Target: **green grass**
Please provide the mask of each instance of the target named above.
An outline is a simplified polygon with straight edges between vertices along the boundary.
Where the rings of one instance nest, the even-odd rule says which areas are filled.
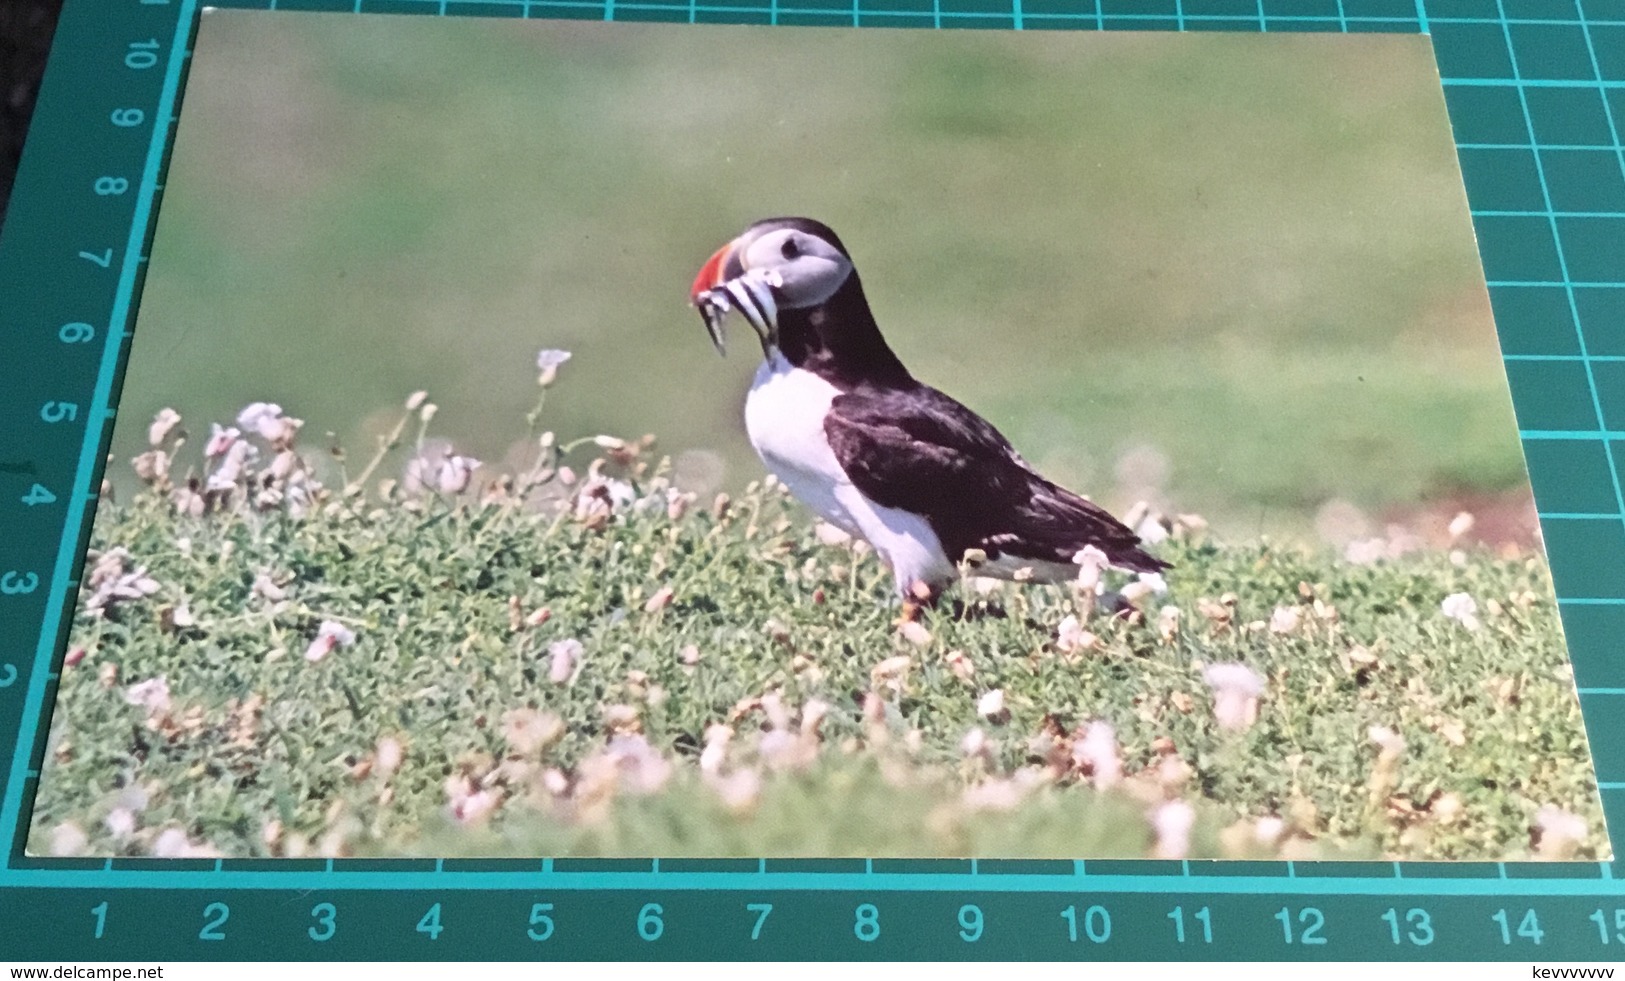
[[[85,656],[63,671],[30,847],[145,855],[166,830],[223,854],[1104,855],[1145,856],[1155,838],[1147,814],[1170,800],[1190,803],[1197,818],[1188,854],[1507,859],[1528,854],[1537,811],[1554,805],[1586,822],[1576,855],[1607,855],[1601,812],[1544,559],[1535,554],[1423,551],[1365,566],[1302,547],[1180,534],[1156,547],[1172,563],[1165,595],[1144,597],[1142,613],[1086,616],[1096,646],[1064,651],[1056,630],[1079,602],[1067,588],[1005,584],[986,593],[970,588],[924,618],[925,637],[899,633],[889,573],[865,550],[822,543],[806,513],[778,488],[757,483],[723,509],[702,501],[673,516],[663,470],[641,458],[587,462],[591,443],[561,461],[628,479],[635,500],[608,511],[579,510],[551,454],[517,476],[527,495],[491,476],[461,496],[407,493],[393,478],[345,496],[342,476],[303,514],[248,505],[243,478],[199,516],[178,514],[188,472],[99,510],[71,645]],[[1238,731],[1219,727],[1203,666],[1236,662],[1258,672],[1264,688],[1255,723]],[[1127,781],[1102,791],[1072,761],[1072,737],[1095,719],[1114,728]],[[87,607],[97,558],[119,547],[153,582],[98,612]],[[701,749],[716,724],[736,730],[722,774],[736,779],[732,798],[701,773]],[[357,635],[316,662],[304,656],[328,620]],[[1471,630],[1440,612],[1446,595],[1473,596],[1482,625]],[[164,677],[168,705],[130,705],[128,685]],[[499,805],[473,827],[447,816],[452,798]],[[549,648],[570,639],[582,645],[575,668],[555,682]],[[1389,727],[1406,741],[1398,758],[1380,763],[1370,728]],[[1283,819],[1288,839],[1267,847],[1252,841],[1249,821]],[[986,719],[977,706],[996,689],[1005,710]],[[115,838],[105,821],[117,808],[134,826]],[[258,473],[254,489],[287,489],[287,480]],[[980,728],[987,748],[968,755],[963,741]],[[399,473],[405,462],[396,450],[380,472]],[[1548,835],[1540,855],[1570,853]]]
[[[545,343],[577,352],[554,424],[570,432],[658,433],[686,488],[737,491],[760,471],[743,434],[738,405],[754,363],[747,343],[719,362],[685,298],[699,263],[756,218],[807,213],[831,223],[852,251],[882,329],[914,372],[988,417],[1055,478],[1122,509],[1143,493],[1116,478],[1116,462],[1135,447],[1155,447],[1171,464],[1162,493],[1231,536],[1302,533],[1328,498],[1346,499],[1375,517],[1462,491],[1493,494],[1524,489],[1521,455],[1432,53],[1424,37],[844,30],[519,22],[215,11],[203,19],[153,247],[120,411],[140,419],[171,403],[217,419],[270,392],[352,447],[383,431],[400,392],[429,387],[466,426],[463,449],[489,461],[515,453],[507,423],[531,403],[530,379],[509,367]],[[140,452],[140,433],[117,428],[117,455]]]

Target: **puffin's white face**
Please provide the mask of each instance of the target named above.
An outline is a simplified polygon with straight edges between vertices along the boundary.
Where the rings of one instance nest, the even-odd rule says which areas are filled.
[[[831,298],[852,272],[852,263],[833,246],[821,238],[795,229],[772,230],[744,244],[738,259],[746,272],[759,270],[776,274],[780,283],[776,288],[778,307],[791,309],[817,306]]]

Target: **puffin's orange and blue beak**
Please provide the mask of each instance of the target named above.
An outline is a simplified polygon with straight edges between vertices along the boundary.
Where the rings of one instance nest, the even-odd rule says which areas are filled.
[[[778,301],[774,290],[783,283],[778,273],[770,270],[746,269],[741,257],[740,240],[736,239],[712,255],[699,271],[691,288],[690,301],[699,311],[714,345],[720,353],[725,353],[722,325],[729,310],[737,310],[751,325],[758,335],[766,354],[777,342]]]
[[[723,322],[731,306],[724,284],[735,244],[731,241],[714,253],[704,264],[696,276],[691,288],[690,301],[699,311],[709,336],[718,353],[725,356],[725,336],[723,332]]]
[[[699,306],[702,295],[720,286],[724,281],[725,270],[734,247],[734,242],[729,242],[714,253],[701,268],[696,276],[691,289],[691,304]]]

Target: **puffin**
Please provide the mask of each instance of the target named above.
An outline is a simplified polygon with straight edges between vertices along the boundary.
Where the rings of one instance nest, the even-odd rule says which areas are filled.
[[[1139,537],[1102,507],[1036,473],[994,426],[950,396],[916,379],[889,346],[876,323],[849,251],[829,226],[806,217],[779,217],[757,221],[710,256],[696,275],[689,296],[718,352],[726,354],[724,322],[736,310],[756,332],[764,355],[745,400],[744,419],[749,441],[768,470],[799,500],[827,522],[870,543],[892,572],[906,620],[933,603],[963,574],[1054,584],[1078,578],[1083,564],[1107,565],[1136,573],[1159,573],[1170,565],[1143,550]]]

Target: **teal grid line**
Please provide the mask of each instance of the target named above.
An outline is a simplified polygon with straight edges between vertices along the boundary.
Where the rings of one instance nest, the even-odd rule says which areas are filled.
[[[1167,14],[1109,9],[1106,0],[1057,5],[1018,0],[988,0],[983,9],[899,10],[853,0],[847,23],[943,27],[1001,22],[1016,29],[1213,29],[1432,32],[1437,51],[1455,53],[1479,36],[1457,33],[1457,28],[1494,28],[1509,63],[1510,76],[1444,76],[1445,92],[1510,93],[1517,100],[1519,133],[1479,138],[1475,120],[1451,108],[1460,151],[1522,151],[1532,157],[1542,208],[1475,208],[1474,220],[1527,219],[1545,224],[1556,261],[1553,270],[1516,262],[1494,268],[1493,289],[1561,290],[1579,347],[1576,353],[1530,351],[1506,354],[1508,364],[1574,363],[1582,367],[1595,429],[1523,427],[1519,434],[1526,443],[1570,441],[1603,445],[1613,510],[1542,510],[1541,521],[1550,527],[1573,522],[1625,523],[1625,499],[1609,441],[1625,441],[1625,430],[1610,428],[1593,366],[1625,362],[1625,354],[1592,354],[1575,291],[1619,289],[1625,281],[1571,276],[1572,231],[1561,220],[1623,221],[1623,210],[1573,210],[1554,206],[1554,189],[1567,191],[1547,174],[1547,155],[1565,151],[1609,152],[1625,176],[1625,155],[1617,115],[1625,105],[1608,97],[1625,88],[1625,78],[1607,76],[1595,28],[1625,27],[1625,18],[1588,19],[1585,0],[1575,0],[1574,16],[1508,17],[1505,0],[1495,0],[1496,17],[1431,15],[1428,1],[1337,0],[1334,13],[1274,15],[1265,0],[1254,0],[1253,10],[1176,0]],[[0,877],[0,888],[42,890],[333,890],[451,892],[497,890],[710,892],[740,894],[756,890],[894,894],[1087,892],[1103,895],[1476,898],[1491,895],[1496,902],[1583,897],[1599,903],[1622,896],[1618,878],[1608,863],[1577,863],[1546,877],[1522,866],[1491,862],[1465,869],[1435,869],[1396,862],[1368,863],[1375,875],[1312,875],[1290,862],[1277,874],[1239,875],[1178,862],[1173,873],[1114,874],[1110,863],[1073,862],[1067,875],[995,873],[972,861],[969,874],[879,871],[867,860],[861,872],[798,872],[796,864],[756,860],[754,871],[676,871],[651,858],[642,871],[560,868],[545,857],[529,871],[459,871],[438,860],[421,872],[328,859],[311,871],[245,871],[219,860],[199,869],[155,868],[112,859],[93,867],[20,857],[20,836]],[[622,0],[492,0],[482,6],[510,8],[526,19],[588,14],[610,21],[636,21],[686,12],[688,19],[830,22],[831,9],[780,4],[746,7]],[[45,631],[36,648],[22,712],[23,725],[0,810],[0,826],[17,828],[54,656],[51,631]],[[1608,141],[1542,142],[1531,92],[1598,92]],[[153,133],[125,249],[111,326],[127,323],[165,145],[165,131]],[[1579,27],[1588,64],[1571,63],[1562,78],[1528,70],[1516,27]],[[172,117],[196,0],[181,0],[157,118]],[[1625,688],[1605,684],[1578,688],[1591,732],[1624,724],[1625,713],[1598,701],[1625,697]],[[91,427],[80,450],[67,528],[83,520],[102,427]],[[75,535],[63,534],[58,543],[46,620],[62,615]],[[1617,833],[1625,800],[1625,759],[1598,759],[1613,769],[1600,786]],[[92,414],[106,410],[121,340],[108,338],[95,381]],[[450,17],[474,10],[466,0],[398,0],[390,11]],[[1520,414],[1536,411],[1553,395],[1513,378]],[[1563,607],[1625,606],[1625,596],[1572,596],[1559,594]],[[336,0],[326,6],[358,13],[382,9],[376,0]],[[226,0],[222,6],[277,10],[279,0]],[[1618,658],[1608,650],[1577,649],[1576,658]],[[282,0],[283,7],[321,5],[320,0]],[[1384,937],[1372,956],[1404,954],[1386,949]]]

